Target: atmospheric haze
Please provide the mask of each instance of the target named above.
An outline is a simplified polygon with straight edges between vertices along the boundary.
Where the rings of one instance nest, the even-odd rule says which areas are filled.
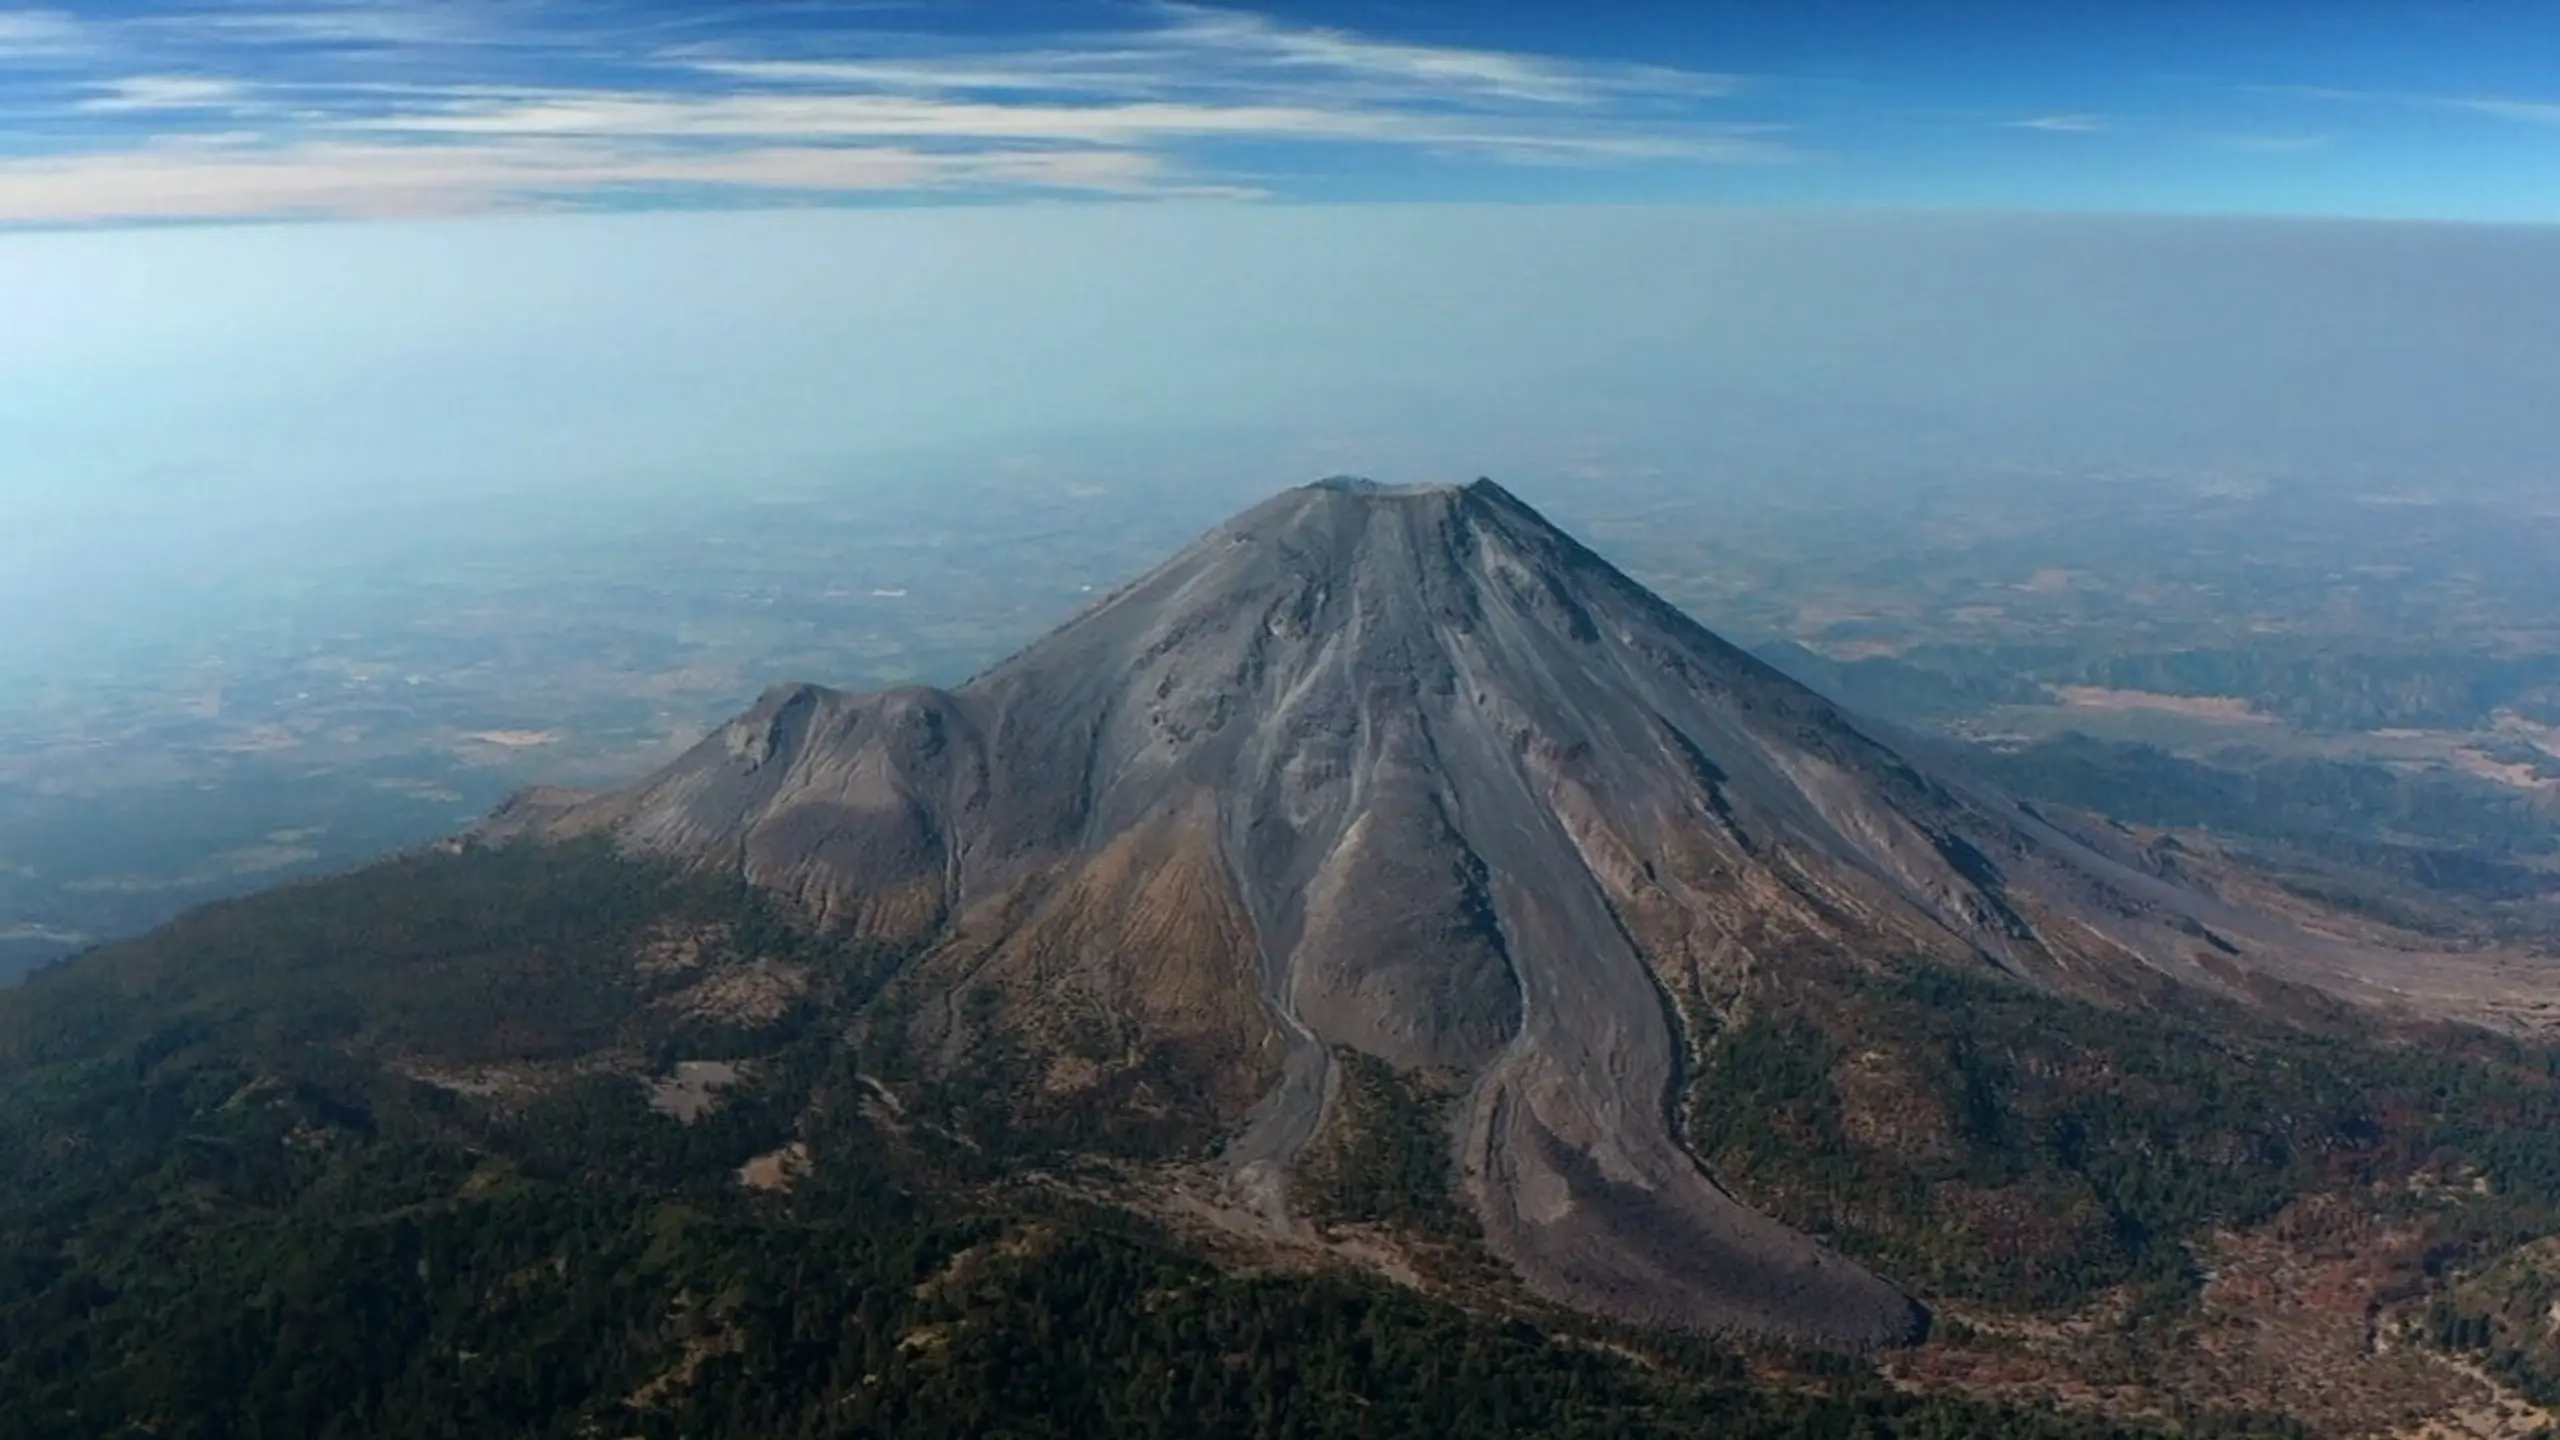
[[[0,236],[0,605],[0,745],[15,829],[0,825],[0,920],[43,935],[110,933],[293,863],[321,867],[456,823],[517,779],[600,779],[652,764],[775,679],[950,682],[1059,621],[1086,595],[1276,487],[1343,470],[1393,480],[1499,479],[1577,528],[1644,541],[1646,508],[1676,493],[1685,526],[1711,536],[1773,496],[1815,496],[1797,540],[1916,488],[1976,495],[1966,527],[2002,524],[1986,475],[2283,476],[2314,491],[2528,489],[2551,473],[2547,377],[2560,371],[2560,234],[2462,225],[1857,211],[1171,203],[514,217],[410,222],[25,232]],[[385,831],[333,820],[336,847],[263,803],[179,860],[39,866],[19,853],[120,813],[78,797],[203,785],[206,768],[162,753],[189,744],[234,782],[250,762],[340,770],[405,726],[470,763],[370,778],[429,807]],[[573,767],[533,739],[597,734],[608,688],[681,670],[680,694],[630,697],[627,744]],[[828,611],[748,627],[838,589],[909,620],[883,637]],[[83,887],[80,904],[9,900],[10,868]],[[561,606],[622,618],[623,649],[552,623]],[[1716,601],[1669,568],[1639,571],[1688,605]],[[568,684],[563,654],[596,670],[576,698],[528,698]],[[149,894],[155,906],[102,918],[92,901]],[[287,722],[347,690],[365,704]],[[780,536],[814,548],[785,566]]]
[[[737,475],[906,450],[981,450],[1060,436],[1253,428],[1285,444],[1247,463],[1284,464],[1295,449],[1357,442],[1417,471],[1561,461],[1603,443],[1685,455],[1730,438],[1736,415],[1800,406],[1880,457],[1953,435],[1999,451],[2121,463],[2171,457],[2335,460],[2383,451],[2456,468],[2533,462],[2548,441],[2539,388],[2560,349],[2560,239],[2536,230],[2377,223],[1528,207],[1159,206],[509,218],[374,225],[40,233],[0,236],[0,467],[13,536],[30,516],[150,517],[422,489],[438,495],[530,487],[569,497],[645,475],[682,487],[731,485]]]

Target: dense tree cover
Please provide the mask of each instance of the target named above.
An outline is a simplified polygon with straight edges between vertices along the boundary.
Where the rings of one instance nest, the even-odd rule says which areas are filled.
[[[2423,1317],[2424,1339],[2448,1351],[2468,1356],[2527,1396],[2544,1405],[2560,1404],[2560,1331],[2555,1331],[2554,1314],[2560,1312],[2560,1247],[2549,1240],[2517,1248],[2455,1281],[2432,1299]]]
[[[1729,1356],[1678,1346],[1648,1363],[1519,1323],[1496,1323],[1351,1276],[1227,1278],[1118,1218],[1087,1212],[998,1215],[861,1188],[810,1195],[778,1212],[652,1198],[625,1187],[550,1184],[477,1169],[460,1179],[419,1155],[354,1182],[324,1186],[288,1210],[213,1226],[166,1216],[136,1232],[91,1233],[120,1264],[77,1268],[10,1299],[0,1378],[0,1436],[338,1436],[637,1435],[650,1436],[2094,1436],[2128,1433],[2100,1423],[1899,1394],[1851,1374],[1823,1387],[1755,1385]]]
[[[917,1052],[912,1026],[916,1004],[936,1002],[894,985],[864,1015],[850,1051],[863,1071],[896,1088],[930,1134],[948,1141],[936,1153],[953,1173],[976,1179],[1000,1178],[1023,1161],[1066,1154],[1138,1159],[1204,1155],[1215,1149],[1220,1118],[1198,1079],[1207,1063],[1162,1040],[1092,1031],[1068,1035],[1067,1053],[1104,1063],[1100,1082],[1066,1091],[1044,1083],[1048,1065],[1033,1042],[999,1024],[984,1023],[996,1010],[999,997],[987,987],[964,990],[959,1003],[976,1011],[965,1065],[944,1069]]]
[[[1072,1170],[1092,1135],[1006,1119],[1002,1083],[937,1087],[879,1010],[899,957],[802,933],[754,894],[575,846],[414,856],[360,876],[219,907],[0,996],[0,1436],[919,1435],[2103,1435],[2101,1422],[1896,1393],[1848,1360],[1763,1355],[1609,1327],[1524,1303],[1489,1272],[1450,1186],[1447,1087],[1355,1054],[1343,1057],[1342,1124],[1300,1198],[1323,1221],[1400,1231],[1473,1311],[1347,1274],[1224,1274],[1146,1225],[1028,1177]],[[2560,1228],[2560,1106],[2550,1057],[2480,1040],[2391,1049],[2216,1015],[2118,1015],[1916,965],[1882,974],[1805,974],[1788,1004],[1759,1004],[1701,1050],[1689,1119],[1702,1150],[1736,1187],[1930,1294],[2052,1305],[2131,1279],[2178,1305],[2192,1282],[2184,1241],[2211,1224],[2250,1224],[2306,1192],[2377,1193],[2414,1171],[2484,1178],[2421,1205],[2450,1265]],[[797,966],[807,981],[790,1003],[742,1020],[682,1004],[699,975],[754,959]],[[648,1084],[688,1058],[736,1062],[740,1078],[691,1124],[651,1108]],[[2437,1338],[2497,1355],[2502,1322],[2468,1298]],[[798,1144],[806,1173],[784,1191],[743,1186],[740,1167]],[[1111,1132],[1105,1150],[1187,1156],[1193,1139]],[[2187,1433],[2282,1433],[2281,1423],[2197,1419]]]
[[[2560,1229],[2560,1056],[2451,1032],[2425,1045],[2371,1043],[2298,1028],[2200,1000],[2186,1013],[2110,1010],[1918,961],[1880,974],[1809,975],[1791,1000],[1754,1008],[1704,1045],[1693,1075],[1688,1127],[1703,1157],[1742,1192],[1929,1294],[2025,1307],[2073,1304],[2108,1286],[2136,1283],[2161,1307],[2183,1306],[2195,1282],[2193,1245],[2212,1227],[2250,1227],[2309,1193],[2337,1193],[2374,1205],[2421,1209],[2447,1262]],[[2412,1200],[2411,1176],[2478,1177],[2484,1184],[2423,1187]]]
[[[799,932],[765,898],[731,881],[686,876],[614,856],[600,844],[414,853],[353,874],[199,908],[144,939],[104,948],[75,965],[34,977],[0,1008],[0,1064],[10,1071],[92,1059],[120,1046],[149,1059],[207,1042],[270,1051],[321,1046],[373,1055],[420,1054],[454,1065],[570,1059],[652,1037],[646,1004],[688,984],[686,972],[635,966],[653,934],[669,927],[718,929],[733,950],[818,962],[830,981],[857,981],[865,956]]]
[[[1407,1072],[1348,1047],[1336,1047],[1335,1056],[1340,1082],[1337,1112],[1302,1163],[1295,1203],[1318,1223],[1375,1223],[1439,1239],[1475,1235],[1474,1217],[1456,1198],[1451,1160],[1453,1092],[1448,1078]]]
[[[364,876],[224,907],[0,997],[0,1440],[108,1435],[253,1436],[2094,1436],[2127,1433],[2095,1420],[1902,1394],[1840,1358],[1752,1359],[1700,1340],[1622,1331],[1534,1309],[1472,1313],[1352,1274],[1233,1276],[1140,1222],[1020,1178],[1042,1139],[1016,1135],[1009,1183],[972,1138],[876,1104],[879,1052],[840,1020],[879,990],[894,957],[801,935],[749,895],[573,847],[414,857]],[[1438,1091],[1414,1077],[1355,1060],[1341,1214],[1428,1230],[1449,1217]],[[705,1018],[665,1003],[689,972],[634,964],[676,933],[730,956],[785,956],[818,972],[799,1006],[755,1025]],[[691,1125],[649,1107],[644,1085],[678,1058],[739,1060],[742,1078]],[[785,1191],[742,1186],[740,1164],[796,1141],[807,1173]],[[488,1088],[470,1067],[535,1064],[543,1084]],[[2190,1433],[2282,1434],[2281,1424],[2199,1421]]]

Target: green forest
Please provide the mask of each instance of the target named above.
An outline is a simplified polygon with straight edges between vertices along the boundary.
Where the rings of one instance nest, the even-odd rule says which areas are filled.
[[[1436,1245],[1460,1284],[1421,1294],[1351,1270],[1260,1273],[1216,1265],[1179,1236],[1031,1177],[1075,1165],[1075,1139],[1041,1131],[965,1133],[924,1117],[971,1117],[972,1095],[879,1105],[876,1067],[901,1061],[845,1023],[888,984],[898,956],[804,933],[747,890],[572,847],[463,848],[221,906],[41,976],[0,1004],[0,1437],[563,1436],[2089,1436],[2154,1433],[2089,1416],[1903,1392],[1860,1361],[1617,1328],[1546,1309],[1490,1279],[1449,1184],[1446,1087],[1363,1058],[1345,1062],[1347,1124],[1300,1199],[1326,1225],[1376,1225]],[[2192,1281],[2174,1239],[2209,1221],[2246,1221],[2309,1189],[2460,1156],[2498,1176],[2500,1199],[2447,1220],[2449,1255],[2560,1226],[2560,1118],[2547,1057],[2478,1046],[2463,1055],[2376,1051],[2349,1040],[2260,1030],[2223,1052],[2173,1016],[2135,1022],[1916,967],[1819,992],[1829,1008],[1751,1018],[1704,1049],[1693,1081],[1728,1097],[1695,1119],[1700,1150],[1757,1200],[1832,1237],[1921,1291],[2041,1304],[2130,1278],[2174,1296]],[[1890,1010],[1957,1143],[1927,1162],[1856,1144],[1837,1078],[1846,1027]],[[706,937],[705,952],[786,961],[813,977],[793,1002],[749,1022],[672,1006],[691,972],[631,963],[672,932]],[[2049,1249],[2013,1253],[1937,1201],[1948,1181],[2025,1195],[2068,1219]],[[737,1062],[739,1079],[693,1124],[651,1107],[649,1081],[702,1057]],[[808,1157],[796,1184],[750,1188],[740,1167],[796,1143]],[[2292,1434],[2282,1419],[2200,1415],[2163,1433]]]
[[[1700,1154],[1746,1196],[1928,1294],[2019,1309],[2076,1306],[2108,1287],[2133,1285],[2162,1313],[2186,1307],[2200,1281],[2194,1243],[2212,1229],[2255,1227],[2306,1196],[2334,1194],[2426,1225],[2436,1268],[2444,1271],[2560,1230],[2560,1055],[2449,1027],[2414,1042],[2373,1043],[2350,1030],[2291,1025],[2198,996],[2150,1013],[2108,1009],[1918,960],[1886,971],[1803,978],[1790,1000],[1757,1008],[1704,1044],[1691,1080],[1690,1134]],[[2412,1187],[2411,1176],[2463,1182]]]

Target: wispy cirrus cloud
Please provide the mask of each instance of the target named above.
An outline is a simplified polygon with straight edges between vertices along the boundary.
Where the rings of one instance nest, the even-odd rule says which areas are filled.
[[[222,109],[230,107],[244,99],[245,87],[237,80],[184,76],[133,76],[106,82],[97,93],[75,103],[75,109],[91,114]]]
[[[2107,123],[2102,116],[2086,113],[2065,113],[2036,116],[2007,122],[2009,128],[2055,133],[2089,133],[2107,129]]]
[[[2494,118],[2534,124],[2560,124],[2560,99],[2490,94],[2465,94],[2305,85],[2255,85],[2242,88],[2249,93],[2303,100],[2461,111]]]
[[[1212,91],[1251,96],[1322,94],[1331,99],[1402,103],[1426,97],[1438,105],[1581,107],[1705,100],[1733,96],[1749,86],[1743,77],[1630,62],[1602,63],[1490,50],[1379,41],[1337,28],[1287,26],[1255,13],[1165,4],[1156,27],[1090,37],[1087,44],[944,57],[940,60],[880,59],[733,58],[715,43],[690,52],[701,70],[759,81],[824,85],[883,85],[929,90],[1031,91],[1129,96]]]
[[[1518,158],[1659,159],[1738,163],[1784,159],[1789,153],[1778,138],[1745,126],[1695,127],[1671,134],[1620,126],[1537,123],[1505,116],[1445,114],[1311,104],[1011,100],[1007,102],[896,94],[578,92],[467,98],[436,109],[417,109],[351,122],[351,128],[438,137],[508,136],[613,137],[662,142],[732,139],[1013,141],[1152,147],[1205,138],[1353,142],[1481,152]]]
[[[2535,100],[2488,96],[2462,96],[2458,97],[2439,97],[2442,103],[2480,114],[2537,124],[2560,124],[2560,100]]]
[[[23,221],[75,222],[109,215],[128,220],[171,220],[220,216],[383,218],[441,215],[484,208],[536,208],[593,202],[603,190],[750,189],[769,196],[817,196],[847,192],[954,192],[1000,187],[1040,192],[1224,196],[1247,194],[1231,187],[1187,184],[1166,174],[1154,157],[1122,150],[1057,149],[936,152],[910,148],[765,145],[697,152],[636,152],[609,145],[548,140],[454,147],[321,141],[275,146],[237,135],[95,155],[0,164],[0,212]]]
[[[1709,98],[1731,95],[1745,86],[1740,77],[1629,63],[1598,64],[1496,51],[1383,42],[1336,29],[1286,26],[1255,14],[1178,5],[1164,39],[1173,47],[1302,74],[1365,79],[1387,89],[1419,87],[1492,99],[1550,105],[1585,105],[1632,98]]]
[[[121,29],[173,43],[204,46],[285,47],[317,52],[387,50],[410,54],[438,49],[486,47],[552,48],[569,46],[611,27],[610,11],[592,10],[580,16],[546,0],[503,6],[482,0],[311,0],[304,4],[271,6],[178,4],[132,16]]]
[[[2308,154],[2329,148],[2334,142],[2334,137],[2324,134],[2272,134],[2241,133],[2211,136],[2212,143],[2222,148],[2251,154],[2268,155]]]
[[[0,23],[0,87],[16,53],[81,54],[91,62],[76,94],[47,113],[47,143],[0,155],[0,222],[405,214],[508,208],[932,194],[1245,195],[1269,188],[1238,154],[1281,144],[1489,165],[1763,165],[1795,156],[1781,128],[1726,114],[1743,80],[1667,67],[1410,43],[1201,6],[1163,5],[1115,28],[1064,33],[940,34],[857,23],[730,23],[713,12],[679,14],[528,1],[522,8],[352,0],[293,9],[183,8],[96,22],[65,15]],[[888,12],[907,24],[932,12]]]
[[[88,31],[75,15],[60,10],[0,9],[0,64],[21,64],[38,61],[59,61],[86,54],[90,49]]]

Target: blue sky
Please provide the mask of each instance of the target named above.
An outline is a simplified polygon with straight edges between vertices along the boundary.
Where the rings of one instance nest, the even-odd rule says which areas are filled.
[[[2149,0],[2149,4],[1830,0],[1785,4],[1328,3],[1239,8],[1075,0],[677,5],[580,0],[292,0],[6,8],[0,0],[0,224],[44,225],[283,217],[396,217],[519,211],[1146,197],[1936,206],[2544,221],[2560,219],[2560,8],[2542,4]]]

